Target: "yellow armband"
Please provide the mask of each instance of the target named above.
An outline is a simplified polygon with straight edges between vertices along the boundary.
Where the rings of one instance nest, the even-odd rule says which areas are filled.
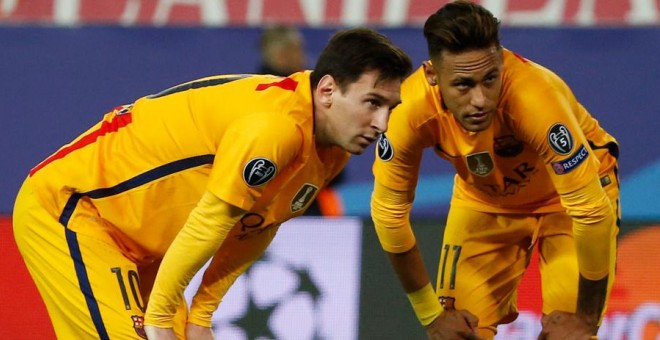
[[[427,326],[437,318],[441,313],[443,309],[434,291],[429,282],[426,286],[414,292],[407,294],[407,296],[414,310],[417,317],[423,326]]]

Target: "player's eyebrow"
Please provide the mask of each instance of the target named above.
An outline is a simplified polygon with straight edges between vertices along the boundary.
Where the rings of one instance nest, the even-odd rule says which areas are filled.
[[[477,80],[477,76],[476,78],[474,74],[467,75],[461,74],[457,74],[451,79],[451,83],[454,84],[465,82],[473,82]],[[500,70],[497,66],[493,66],[493,67],[486,71],[481,79],[491,76],[500,74]]]
[[[367,97],[371,97],[372,99],[376,99],[383,103],[390,104],[390,103],[393,105],[387,105],[391,108],[393,108],[397,106],[402,102],[400,99],[395,102],[392,102],[385,97],[375,92],[369,92],[367,95]]]

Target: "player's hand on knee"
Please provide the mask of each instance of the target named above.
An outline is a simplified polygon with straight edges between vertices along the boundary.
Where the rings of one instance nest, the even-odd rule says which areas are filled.
[[[162,328],[149,325],[145,325],[144,328],[148,340],[177,340],[176,334],[172,328]]]
[[[186,335],[187,339],[192,340],[214,340],[214,336],[212,328],[198,325],[192,323],[188,323],[186,327]]]
[[[427,335],[429,340],[460,340],[464,339],[477,340],[482,340],[482,338],[477,335],[478,318],[468,311],[466,310],[445,310],[430,324],[426,327]]]
[[[597,326],[591,321],[574,313],[571,313],[559,311],[553,311],[553,312],[542,317],[542,331],[538,338],[540,340],[588,340],[597,333]]]

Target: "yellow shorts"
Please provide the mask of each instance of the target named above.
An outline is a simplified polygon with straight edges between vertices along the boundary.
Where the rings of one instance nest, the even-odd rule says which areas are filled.
[[[77,219],[75,228],[68,228],[59,223],[57,218],[48,213],[39,203],[28,179],[23,185],[17,197],[13,213],[14,234],[20,252],[45,303],[58,339],[146,339],[142,323],[148,295],[160,263],[139,266],[125,257],[110,236],[104,232],[104,227],[92,210],[86,218]],[[177,313],[175,331],[182,339],[185,329],[187,307],[183,298]]]
[[[542,284],[543,313],[548,314],[555,310],[576,312],[579,273],[576,253],[572,232],[572,218],[563,212],[543,214],[497,214],[480,212],[469,209],[452,207],[449,212],[439,262],[436,292],[445,306],[468,310],[479,318],[480,335],[495,334],[495,327],[499,324],[512,322],[518,316],[516,291],[531,257],[534,246],[538,243],[539,259],[539,268]],[[607,181],[601,181],[614,207],[619,215],[619,196],[618,179],[614,170]],[[611,274],[615,271],[617,227],[612,233]],[[608,286],[608,297],[614,280],[614,275],[610,275]]]

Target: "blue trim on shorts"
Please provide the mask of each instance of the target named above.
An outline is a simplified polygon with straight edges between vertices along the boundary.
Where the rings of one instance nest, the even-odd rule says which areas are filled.
[[[72,194],[65,205],[58,221],[65,227],[65,232],[68,246],[74,265],[80,288],[84,296],[93,322],[99,335],[99,338],[103,340],[109,339],[100,311],[98,303],[93,293],[86,268],[81,253],[76,233],[67,228],[69,221],[79,201],[82,197],[101,198],[115,195],[140,186],[162,177],[191,168],[199,166],[213,163],[214,159],[214,155],[201,155],[180,160],[160,166],[127,180],[112,187],[93,190],[88,192]]]
[[[105,340],[110,340],[102,318],[98,304],[94,296],[85,265],[83,261],[76,233],[67,228],[65,230],[67,242],[71,256],[73,260],[76,273],[78,280],[79,286],[85,298],[89,312],[100,339]]]

